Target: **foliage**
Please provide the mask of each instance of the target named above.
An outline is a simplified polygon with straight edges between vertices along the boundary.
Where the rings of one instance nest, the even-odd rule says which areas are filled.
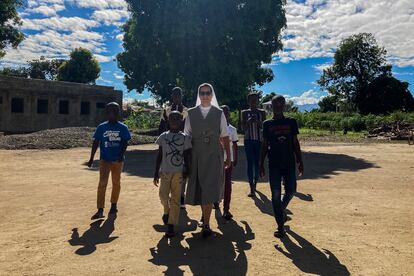
[[[28,70],[30,78],[42,79],[49,80],[57,80],[59,71],[59,67],[66,61],[62,59],[43,60],[42,58],[38,60],[33,60],[29,62],[29,66]]]
[[[160,120],[160,116],[161,116],[160,112],[149,112],[143,108],[139,109],[141,110],[136,111],[132,111],[132,113],[126,118],[124,122],[130,129],[139,130],[145,130],[158,128],[158,127]]]
[[[391,76],[391,65],[386,63],[386,52],[385,48],[378,46],[376,40],[372,34],[368,33],[360,33],[349,37],[343,40],[340,44],[334,56],[334,61],[333,65],[323,70],[323,73],[318,82],[322,89],[327,91],[331,95],[336,97],[340,100],[344,100],[347,104],[353,104],[356,108],[358,105],[358,101],[370,83],[376,78],[383,75]]]
[[[4,68],[0,70],[0,75],[16,77],[27,78],[28,76],[28,72],[27,68],[22,67],[14,68],[8,67],[4,67]]]
[[[380,76],[372,81],[368,86],[364,93],[359,96],[357,101],[358,103],[358,108],[362,114],[382,114],[391,112],[397,110],[414,111],[414,99],[408,88],[409,84],[406,82],[402,82],[393,77],[387,76]]]
[[[160,0],[145,0],[141,1],[127,0],[131,11],[131,17],[123,27],[125,33],[123,43],[124,51],[117,56],[118,65],[125,73],[125,84],[129,90],[137,90],[140,94],[146,87],[161,105],[169,100],[171,88],[178,85],[184,89],[184,101],[188,106],[195,102],[196,90],[200,83],[209,82],[213,84],[221,104],[227,104],[233,109],[245,103],[248,88],[256,84],[261,85],[273,79],[273,74],[270,69],[262,68],[262,63],[271,63],[271,55],[281,49],[281,31],[286,25],[284,6],[285,0],[262,0],[259,5],[256,0],[237,1],[233,0],[218,0],[213,4],[208,1]]]
[[[100,74],[100,67],[99,63],[93,55],[91,51],[83,48],[77,48],[71,52],[69,61],[65,61],[58,69],[58,80],[63,81],[75,82],[80,83],[90,83],[94,84],[96,80]]]
[[[17,8],[23,6],[23,0],[1,0],[0,3],[0,59],[5,55],[4,49],[9,45],[15,48],[23,41],[24,37],[23,33],[19,31],[16,27],[22,24],[21,20],[17,11]]]
[[[320,112],[333,112],[337,111],[338,97],[329,95],[327,96],[322,98],[318,103]]]
[[[385,123],[391,123],[397,121],[402,121],[410,123],[414,123],[414,112],[409,113],[405,112],[395,112],[388,115],[376,115],[370,114],[365,116],[356,113],[350,114],[337,112],[339,113],[329,112],[325,113],[319,112],[307,112],[303,113],[298,112],[286,113],[286,116],[296,119],[300,128],[306,128],[320,130],[341,131],[345,130],[358,132],[375,128],[380,126]]]

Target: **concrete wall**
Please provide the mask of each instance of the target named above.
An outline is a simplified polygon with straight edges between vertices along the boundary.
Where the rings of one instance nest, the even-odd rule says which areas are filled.
[[[97,108],[97,104],[105,105],[107,103],[113,101],[118,102],[122,107],[122,92],[115,90],[111,87],[64,82],[51,81],[0,76],[0,132],[13,133],[31,132],[46,129],[67,127],[74,126],[95,126],[105,120],[105,108]],[[24,101],[24,113],[12,113],[12,98],[22,98]],[[42,114],[38,113],[38,99],[43,99],[48,100],[48,107],[47,114]],[[59,114],[59,101],[69,101],[69,114]],[[81,115],[81,102],[89,102],[90,109],[88,115]]]

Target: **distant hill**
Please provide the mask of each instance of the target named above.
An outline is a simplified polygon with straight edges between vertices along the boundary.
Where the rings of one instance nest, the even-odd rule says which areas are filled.
[[[297,105],[298,108],[300,112],[309,111],[310,111],[319,107],[317,104],[307,104],[303,105]]]

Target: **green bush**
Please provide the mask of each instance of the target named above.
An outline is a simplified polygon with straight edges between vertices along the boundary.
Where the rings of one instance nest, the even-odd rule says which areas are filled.
[[[146,130],[151,129],[158,128],[160,120],[160,112],[155,111],[151,112],[149,112],[145,110],[140,110],[138,111],[133,111],[131,114],[124,122],[130,129],[139,130]]]

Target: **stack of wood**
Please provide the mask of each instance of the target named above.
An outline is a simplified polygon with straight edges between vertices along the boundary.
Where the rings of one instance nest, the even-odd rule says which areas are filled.
[[[398,121],[396,121],[392,123],[388,123],[384,124],[377,128],[373,129],[369,131],[368,138],[386,139],[391,140],[408,140],[413,139],[414,125],[409,123]]]

